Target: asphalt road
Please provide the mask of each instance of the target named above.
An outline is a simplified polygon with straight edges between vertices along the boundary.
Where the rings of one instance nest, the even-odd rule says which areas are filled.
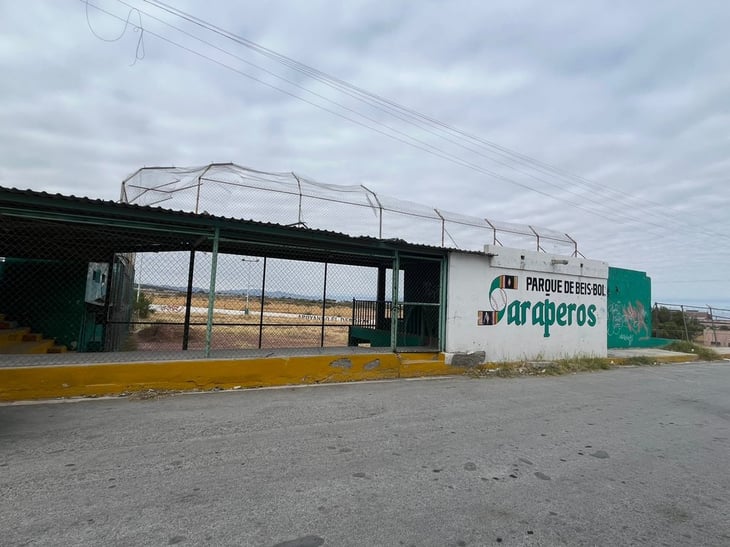
[[[180,395],[147,400],[121,399],[0,407],[0,545],[236,545],[306,547],[322,546],[635,545],[730,545],[730,362],[622,369],[551,378],[485,379],[454,378]]]

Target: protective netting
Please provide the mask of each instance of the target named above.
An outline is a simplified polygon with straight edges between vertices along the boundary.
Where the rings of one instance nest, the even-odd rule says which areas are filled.
[[[355,236],[369,236],[384,239],[400,239],[413,243],[467,250],[483,250],[485,244],[494,244],[562,254],[578,255],[577,244],[571,237],[558,231],[454,213],[377,193],[362,185],[337,185],[318,182],[296,174],[264,172],[232,164],[211,164],[205,166],[186,168],[164,167],[147,167],[139,170],[122,182],[121,202],[143,205],[154,205],[170,209],[333,231]]]
[[[280,349],[289,354],[347,348],[347,352],[384,348],[402,351],[433,351],[443,347],[442,320],[445,303],[443,287],[444,257],[430,250],[374,257],[367,249],[316,248],[316,239],[289,246],[265,246],[250,254],[240,247],[254,236],[230,229],[240,224],[202,215],[196,234],[185,234],[187,217],[157,211],[167,222],[156,223],[153,214],[143,224],[113,216],[70,214],[55,219],[39,218],[20,210],[0,214],[4,237],[0,239],[0,361],[4,364],[71,363],[74,353],[94,353],[93,361],[196,358],[214,356],[265,355]],[[80,201],[76,203],[126,212],[130,209],[103,202]],[[43,195],[43,201],[63,202],[66,198]],[[293,233],[279,228],[274,233]]]

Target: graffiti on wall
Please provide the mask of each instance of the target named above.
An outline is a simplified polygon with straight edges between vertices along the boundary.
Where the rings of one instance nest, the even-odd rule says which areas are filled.
[[[649,337],[649,327],[646,320],[646,309],[644,305],[641,301],[637,300],[629,303],[613,302],[608,305],[608,319],[609,317],[608,332],[608,336],[615,336],[629,346],[635,341],[639,339]]]

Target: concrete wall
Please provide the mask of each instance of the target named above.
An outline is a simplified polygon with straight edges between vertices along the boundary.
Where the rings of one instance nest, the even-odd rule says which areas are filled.
[[[730,347],[730,330],[725,330],[718,328],[713,329],[708,327],[706,327],[703,332],[702,343],[707,346],[719,346]]]
[[[486,245],[485,256],[456,252],[450,253],[447,295],[446,349],[448,361],[454,353],[483,352],[485,361],[507,361],[541,359],[555,359],[582,355],[603,357],[607,352],[607,312],[606,289],[608,265],[603,262]]]

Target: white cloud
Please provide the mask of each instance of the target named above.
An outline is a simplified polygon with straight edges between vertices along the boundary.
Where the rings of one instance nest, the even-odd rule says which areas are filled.
[[[312,66],[464,130],[590,179],[593,185],[536,172],[530,176],[494,162],[507,162],[488,149],[469,150],[416,128],[214,35],[205,38],[242,58],[237,60],[173,31],[143,15],[145,57],[133,64],[139,36],[132,28],[116,43],[97,40],[88,29],[82,2],[8,2],[0,5],[0,64],[6,77],[0,81],[0,184],[116,200],[122,178],[143,165],[194,165],[228,160],[263,170],[296,171],[327,183],[365,184],[380,192],[461,213],[541,225],[572,234],[585,254],[622,266],[646,270],[654,279],[657,299],[730,300],[725,283],[674,283],[686,279],[730,279],[728,160],[730,116],[727,111],[730,6],[715,0],[698,7],[681,1],[643,3],[606,1],[547,3],[534,0],[479,2],[276,2],[254,4],[184,2],[176,6]],[[557,197],[552,199],[511,183],[449,162],[347,121],[152,37],[155,31],[256,78],[386,132],[383,123],[445,153]],[[117,36],[124,24],[92,9],[89,20],[98,35]],[[269,75],[267,69],[371,119],[366,119]],[[114,0],[91,0],[125,19],[128,9]],[[155,10],[158,16],[199,35],[196,27]],[[139,0],[128,0],[146,11],[152,8]]]

